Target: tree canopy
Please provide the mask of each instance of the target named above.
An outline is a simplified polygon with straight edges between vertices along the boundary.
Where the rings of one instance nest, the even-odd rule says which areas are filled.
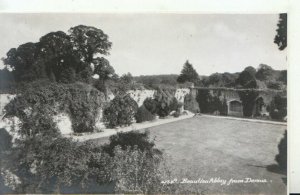
[[[252,67],[246,67],[239,75],[239,76],[236,81],[236,83],[237,87],[242,88],[257,88],[257,84],[256,80],[255,75],[256,70]]]
[[[181,73],[177,79],[177,80],[179,83],[190,82],[197,83],[199,80],[199,76],[195,69],[193,68],[192,64],[190,64],[188,60],[187,60],[184,65],[182,70]]]
[[[114,74],[114,70],[109,63],[104,57],[99,57],[99,55],[108,55],[112,44],[108,39],[108,36],[101,30],[94,27],[80,25],[71,28],[67,33],[61,31],[51,32],[41,37],[38,42],[34,43],[29,42],[21,45],[19,47],[10,49],[7,53],[7,57],[3,59],[5,66],[11,68],[14,79],[17,82],[26,82],[41,79],[48,79],[51,81],[67,83],[78,81],[90,83],[93,74],[98,74],[100,79],[106,79]]]
[[[284,50],[286,48],[287,44],[287,14],[285,13],[283,13],[279,15],[279,20],[277,26],[278,27],[276,31],[277,31],[277,34],[275,35],[274,42],[275,43],[278,45],[279,50]]]

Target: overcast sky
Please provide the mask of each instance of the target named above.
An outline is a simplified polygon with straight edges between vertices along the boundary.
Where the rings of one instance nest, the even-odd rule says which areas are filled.
[[[200,75],[207,75],[217,72],[238,72],[249,66],[257,67],[262,63],[270,65],[275,69],[287,69],[286,54],[286,50],[282,51],[278,50],[277,45],[273,41],[276,31],[278,19],[278,15],[273,14],[263,15],[235,15],[171,14],[21,14],[0,14],[0,58],[5,57],[8,50],[21,44],[28,42],[37,42],[40,37],[52,31],[56,31],[61,30],[66,32],[69,28],[81,24],[94,26],[101,29],[108,35],[110,40],[113,44],[111,51],[111,55],[107,57],[118,74],[130,72],[134,75],[165,74],[179,74],[185,61],[189,60]]]

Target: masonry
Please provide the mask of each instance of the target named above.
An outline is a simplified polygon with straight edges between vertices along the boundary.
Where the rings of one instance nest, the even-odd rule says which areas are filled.
[[[228,115],[235,116],[243,116],[243,105],[240,97],[239,92],[248,90],[249,92],[249,89],[235,89],[231,88],[215,87],[194,87],[189,89],[193,97],[197,97],[199,90],[208,90],[208,91],[211,95],[219,97],[221,101],[226,101],[227,107],[227,111]],[[255,115],[268,116],[269,114],[267,110],[267,106],[270,105],[271,102],[276,95],[287,98],[286,97],[287,95],[286,90],[282,90],[262,89],[250,89],[259,93],[255,100],[255,103],[253,111],[253,115]]]

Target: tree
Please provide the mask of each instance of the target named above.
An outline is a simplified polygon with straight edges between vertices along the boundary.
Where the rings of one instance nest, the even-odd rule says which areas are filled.
[[[78,53],[81,60],[85,62],[90,63],[93,61],[95,55],[97,54],[108,55],[112,44],[108,39],[108,35],[107,35],[101,30],[94,27],[82,25],[78,25],[78,26],[73,27],[68,31],[70,34],[70,40],[74,47],[74,50]]]
[[[256,70],[252,67],[246,67],[240,74],[236,81],[236,85],[240,88],[255,88],[257,87],[257,83],[255,77],[255,71],[254,73],[253,69]]]
[[[189,63],[189,61],[186,61],[181,72],[181,73],[177,79],[177,80],[179,83],[190,82],[197,83],[199,80],[199,76],[195,69],[193,68],[192,64]]]
[[[38,43],[25,43],[17,48],[13,48],[8,51],[7,57],[3,59],[5,65],[12,69],[12,73],[16,82],[26,82],[41,79],[48,79],[55,82],[71,83],[77,81],[89,83],[94,73],[92,67],[92,63],[94,63],[97,74],[102,76],[101,79],[106,79],[110,74],[114,72],[106,59],[97,57],[100,55],[108,55],[111,47],[111,42],[108,41],[108,36],[101,30],[94,27],[79,25],[80,26],[73,27],[66,33],[61,31],[51,32],[41,37]]]
[[[254,105],[255,107],[255,101],[258,96],[258,92],[255,90],[253,89],[257,88],[257,83],[255,77],[255,73],[252,69],[247,67],[241,73],[236,81],[236,85],[237,84],[239,88],[245,89],[247,90],[244,90],[238,91],[240,98],[242,102],[243,108],[243,115],[247,117],[249,117],[253,115]]]
[[[259,80],[272,80],[272,78],[274,74],[274,69],[270,66],[264,64],[260,64],[258,70],[255,75],[255,77]]]
[[[287,44],[287,14],[285,13],[281,13],[279,16],[279,20],[277,26],[278,27],[276,31],[277,31],[277,33],[274,39],[274,44],[275,42],[278,46],[279,50],[284,50],[286,48]]]
[[[108,79],[112,79],[115,74],[115,70],[114,69],[110,64],[108,60],[102,57],[98,57],[93,60],[94,70],[94,74],[97,74],[99,77],[96,82],[95,85],[96,88],[101,91],[104,92],[105,95],[107,95],[107,89],[106,82]]]

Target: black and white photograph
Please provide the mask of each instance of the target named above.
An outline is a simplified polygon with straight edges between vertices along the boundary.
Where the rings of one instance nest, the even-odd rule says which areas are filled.
[[[283,12],[269,13],[131,13],[0,13],[0,172],[0,194],[193,194],[210,195],[221,194],[282,195],[287,194],[288,183],[287,158],[288,84],[287,20],[290,14]]]

